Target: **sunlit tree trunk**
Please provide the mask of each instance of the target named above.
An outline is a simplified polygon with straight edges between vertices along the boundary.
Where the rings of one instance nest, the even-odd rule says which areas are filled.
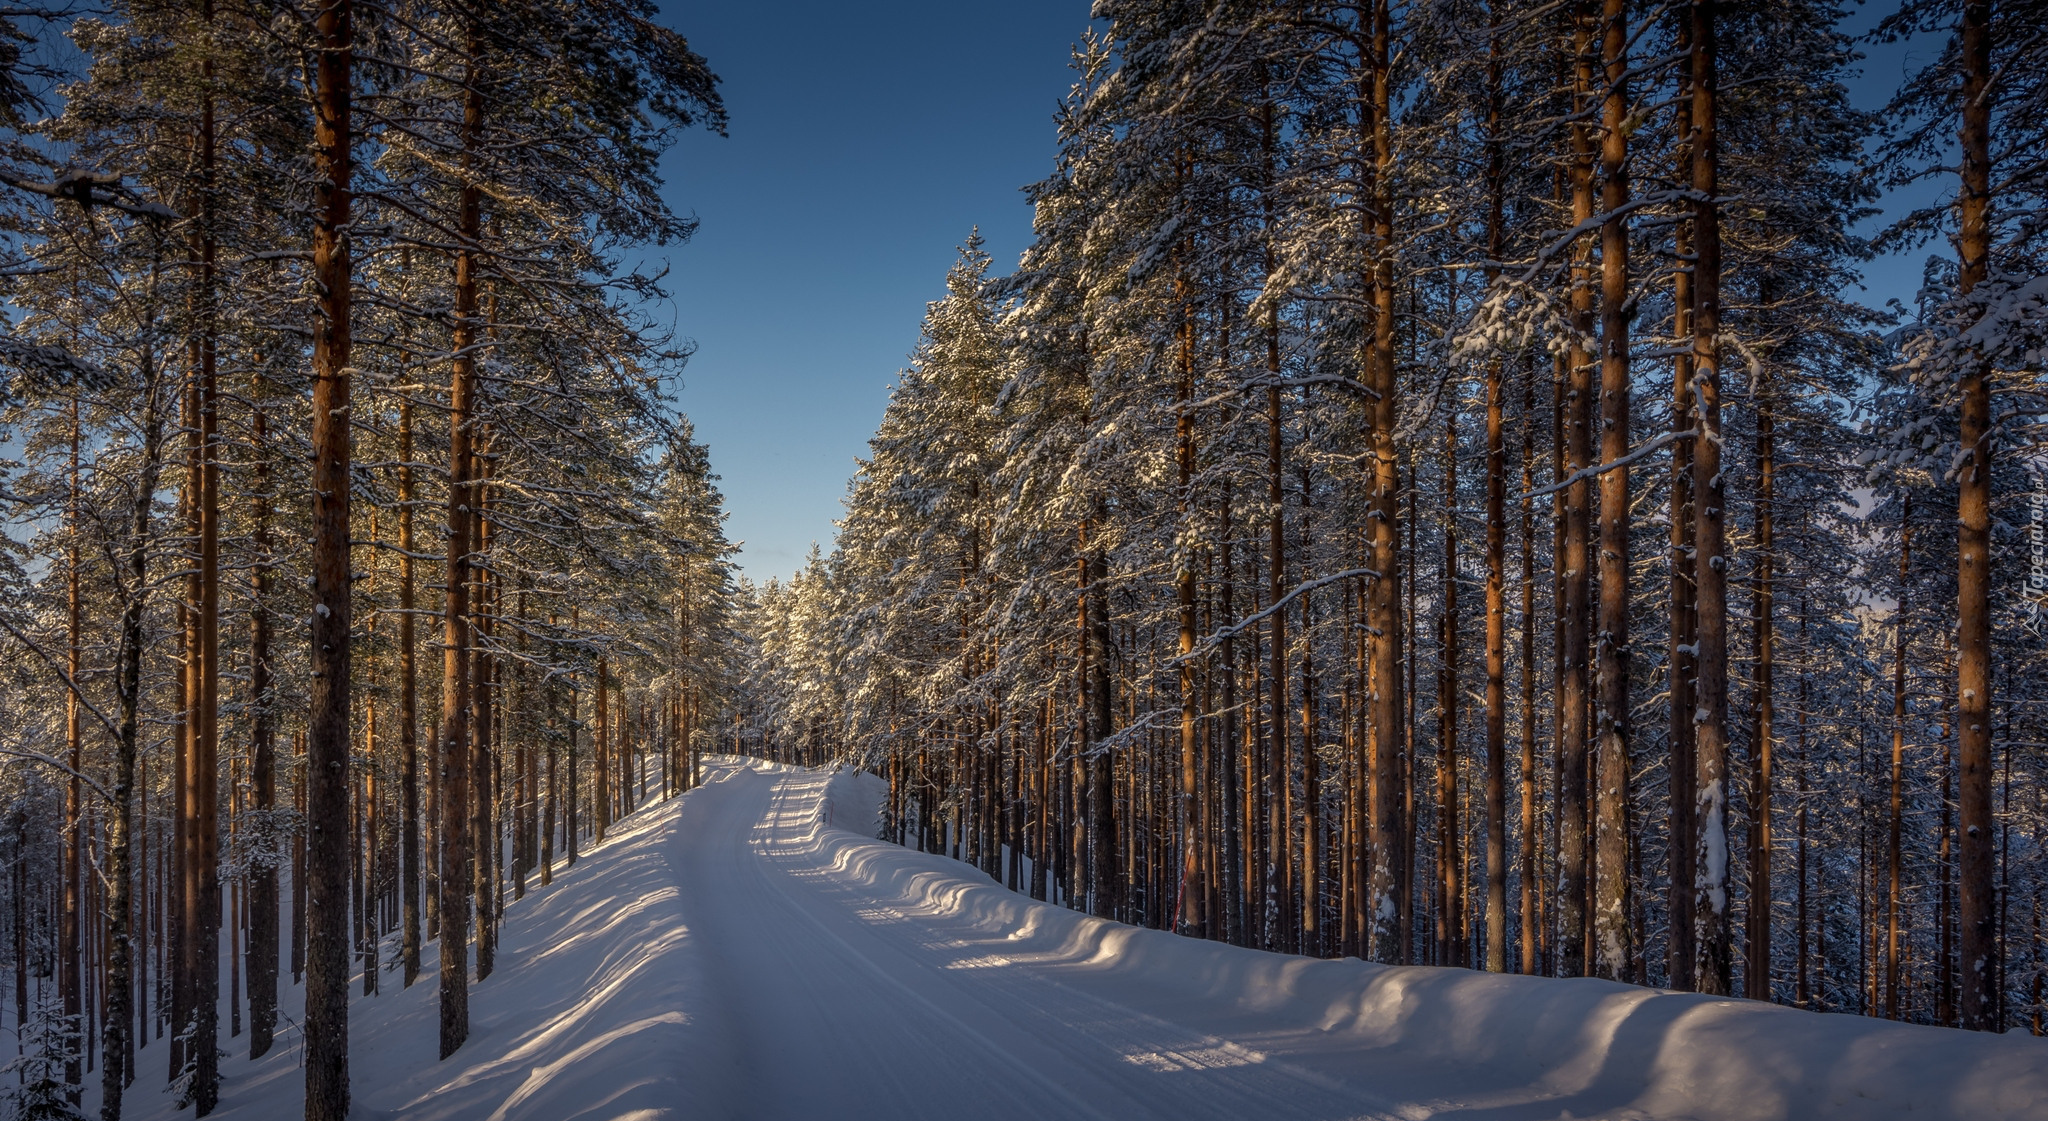
[[[1958,473],[1958,611],[1957,672],[1959,852],[1961,951],[1960,1024],[1972,1030],[2000,1031],[1998,989],[2001,971],[1991,809],[1992,651],[1990,620],[1991,390],[1987,365],[1979,360],[1964,371],[1960,380],[1962,465]],[[1989,216],[1992,168],[1990,137],[1992,105],[1992,0],[1963,0],[1958,64],[1961,72],[1961,189],[1958,201],[1958,294],[1967,298],[1988,276],[1991,235]]]
[[[474,457],[477,385],[478,245],[481,228],[481,188],[472,181],[460,185],[453,311],[446,577],[444,595],[444,659],[440,761],[440,891],[439,1056],[444,1059],[460,1048],[468,1036],[468,942],[474,842],[470,826],[472,730],[470,726],[474,644],[470,601],[477,498]],[[477,35],[472,27],[463,109],[463,143],[466,159],[472,161],[482,114],[482,94],[476,84]]]
[[[1598,655],[1599,721],[1595,808],[1594,971],[1613,980],[1634,980],[1634,932],[1630,921],[1629,810],[1632,738],[1629,639],[1631,569],[1629,469],[1615,466],[1600,475]],[[1600,388],[1600,461],[1614,465],[1629,454],[1631,398],[1629,330],[1629,225],[1622,211],[1629,199],[1628,157],[1629,69],[1627,10],[1624,0],[1604,0],[1601,50],[1606,90],[1602,105],[1601,176],[1602,180]]]
[[[306,1121],[346,1121],[350,1103],[347,1041],[347,851],[341,843],[348,819],[351,643],[350,466],[350,365],[352,270],[348,237],[351,197],[352,0],[333,0],[315,19],[321,46],[316,73],[314,144],[318,153],[312,250],[319,295],[313,329],[313,566],[315,611],[311,626],[311,705],[306,748],[306,827],[315,842],[307,846],[305,892],[308,930],[305,1026]]]
[[[1506,521],[1505,510],[1506,469],[1503,361],[1495,354],[1485,366],[1486,511],[1485,658],[1485,775],[1484,779],[1486,890],[1485,969],[1495,972],[1507,971],[1507,885],[1505,720],[1506,716],[1506,639],[1505,616]],[[1498,280],[1504,247],[1504,147],[1500,133],[1503,96],[1497,11],[1491,8],[1487,78],[1487,230],[1488,258],[1484,273],[1489,292]]]
[[[1370,263],[1371,337],[1365,365],[1368,385],[1376,395],[1368,407],[1371,448],[1369,564],[1377,575],[1368,584],[1367,626],[1371,642],[1372,867],[1368,892],[1372,957],[1386,963],[1404,959],[1406,898],[1409,885],[1402,804],[1403,698],[1401,675],[1401,563],[1398,532],[1400,465],[1395,437],[1399,400],[1395,355],[1390,37],[1392,32],[1389,0],[1374,0],[1367,59],[1361,73],[1361,144],[1373,152],[1369,181],[1371,206],[1362,212],[1374,258]]]

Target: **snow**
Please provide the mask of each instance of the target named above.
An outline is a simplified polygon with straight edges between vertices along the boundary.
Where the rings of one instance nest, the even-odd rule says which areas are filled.
[[[871,839],[881,787],[874,776],[801,770],[727,758],[710,763],[703,789],[634,814],[553,884],[507,907],[496,975],[471,987],[472,1038],[450,1061],[436,1063],[434,966],[411,989],[351,999],[355,1117],[434,1121],[653,1121],[660,1118],[1234,1118],[1513,1119],[2042,1118],[2048,1114],[2048,1044],[1623,986],[1279,956],[1132,928],[1024,899],[959,863]],[[269,1058],[224,1060],[221,1119],[268,1121],[298,1117],[302,1078],[295,1028]],[[176,1117],[160,1086],[163,1048],[149,1045],[129,1117]]]

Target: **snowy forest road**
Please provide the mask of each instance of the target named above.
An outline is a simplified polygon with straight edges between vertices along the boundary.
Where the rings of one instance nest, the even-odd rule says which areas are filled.
[[[438,960],[429,941],[419,982],[402,987],[390,934],[379,949],[379,993],[350,998],[351,1121],[985,1121],[1065,1119],[1511,1121],[1602,1118],[1611,1121],[2048,1121],[2048,1047],[2024,1033],[2002,1037],[1646,989],[1593,979],[1561,980],[1269,954],[1110,922],[1011,893],[968,865],[874,839],[880,780],[723,757],[708,760],[700,789],[647,804],[610,826],[607,837],[506,903],[495,972],[470,986],[470,1040],[438,1062]],[[273,1121],[302,1115],[302,988],[285,974],[279,1045],[258,1061],[230,1037],[217,1121]],[[170,1093],[132,1093],[129,1121],[189,1119]],[[142,1070],[162,1072],[162,1047],[137,1052]]]
[[[696,952],[705,955],[713,985],[691,1012],[693,1023],[730,1056],[718,1087],[701,1087],[709,1115],[736,1118],[1396,1118],[1370,1091],[1283,1062],[1182,1019],[1185,1009],[1146,1005],[1143,993],[1090,983],[1091,946],[1054,954],[1005,952],[1016,939],[990,931],[971,914],[892,905],[864,892],[844,846],[821,845],[817,823],[825,774],[738,769],[702,792],[698,811],[681,816],[671,845]],[[974,870],[950,861],[927,876],[962,880]]]

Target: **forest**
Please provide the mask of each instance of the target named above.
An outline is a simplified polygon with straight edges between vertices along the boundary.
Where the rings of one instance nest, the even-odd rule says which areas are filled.
[[[503,910],[567,865],[637,803],[689,786],[719,683],[734,676],[734,574],[710,455],[672,399],[689,346],[656,314],[662,283],[644,251],[688,240],[695,225],[662,200],[657,163],[682,128],[725,129],[726,113],[709,66],[641,0],[389,5],[139,1],[102,10],[10,8],[0,32],[0,215],[7,324],[1,338],[0,764],[10,1005],[9,1117],[76,1117],[89,1078],[103,1119],[171,1090],[200,1117],[219,1105],[225,1049],[263,1056],[279,1031],[303,1029],[307,1118],[349,1116],[348,990],[415,984],[425,943],[439,946],[440,1055],[465,1044],[468,983],[489,978]],[[304,985],[304,1024],[279,1013],[279,986]]]
[[[846,758],[888,779],[887,837],[970,863],[1014,890],[1124,922],[1288,953],[1619,981],[1987,1031],[2043,1031],[2048,716],[2043,643],[2043,356],[2048,353],[2048,9],[2030,2],[1909,0],[1852,35],[1852,7],[1827,0],[1561,3],[1097,0],[1095,32],[1075,46],[1052,172],[1031,187],[1036,238],[1011,271],[968,240],[852,483],[835,549],[761,589],[730,736],[733,748],[806,764]],[[1857,302],[1859,270],[1902,249],[1927,253],[1917,307],[1873,308]],[[1914,44],[1881,112],[1852,104],[1863,45]]]
[[[1907,0],[1866,20],[1840,1],[1096,0],[1031,202],[1035,237],[1013,268],[968,236],[847,489],[837,540],[787,579],[744,576],[710,452],[677,402],[690,343],[668,314],[660,254],[697,228],[664,197],[660,164],[684,130],[727,130],[719,78],[648,0],[120,0],[103,9],[12,7],[0,15],[0,855],[0,1020],[17,1038],[0,1094],[14,1117],[118,1117],[169,1095],[199,1117],[231,1104],[222,1057],[295,1047],[308,1121],[351,1116],[350,1009],[431,984],[440,1061],[462,1055],[506,919],[640,810],[759,759],[879,775],[884,840],[962,861],[1018,893],[1101,918],[1284,954],[1621,982],[1982,1031],[2044,1033],[2048,979],[2048,560],[2048,9],[2041,0]],[[1915,306],[1867,307],[1858,278],[1905,251],[1926,255]],[[1866,45],[1912,46],[1881,111],[1857,107]]]

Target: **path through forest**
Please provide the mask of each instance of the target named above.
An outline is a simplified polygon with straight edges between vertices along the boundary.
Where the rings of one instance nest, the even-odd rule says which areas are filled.
[[[2001,1038],[1612,985],[1282,957],[1103,922],[1011,894],[963,864],[872,840],[875,779],[724,760],[709,767],[704,788],[621,821],[609,841],[507,912],[498,974],[472,988],[472,1039],[451,1061],[434,1062],[434,972],[410,989],[351,1001],[356,1118],[442,1121],[724,1119],[1380,1118],[1494,1121],[1546,1118],[2043,1118],[2048,1100],[2048,1051],[2032,1038]],[[296,1031],[269,1058],[224,1061],[221,1118],[254,1121],[298,1116],[302,1077]],[[170,1098],[136,1094],[132,1116],[172,1117]],[[141,1058],[146,1072],[163,1053],[154,1043]]]

